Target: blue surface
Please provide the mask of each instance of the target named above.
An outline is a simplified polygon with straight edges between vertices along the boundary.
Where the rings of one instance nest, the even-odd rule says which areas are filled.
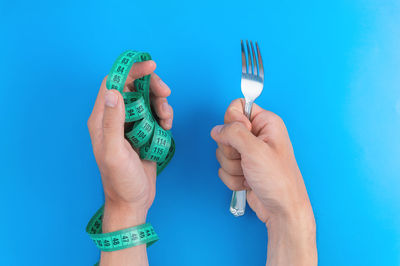
[[[156,200],[148,216],[162,239],[149,249],[150,265],[265,265],[267,231],[252,212],[236,220],[227,212],[231,194],[217,177],[218,166],[214,154],[216,145],[209,137],[210,127],[223,121],[223,114],[230,101],[240,96],[240,38],[259,40],[266,68],[265,89],[257,104],[280,115],[286,122],[314,209],[318,228],[317,235],[320,265],[400,265],[400,37],[399,0],[315,1],[153,1],[66,1],[0,1],[0,70],[2,83],[0,100],[1,146],[0,161],[1,177],[2,243],[0,251],[2,265],[92,265],[100,255],[84,231],[87,221],[103,201],[100,177],[92,152],[86,125],[101,81],[120,52],[128,48],[149,51],[158,64],[157,72],[173,90],[170,100],[176,115],[173,131],[177,145],[176,157],[158,180]]]

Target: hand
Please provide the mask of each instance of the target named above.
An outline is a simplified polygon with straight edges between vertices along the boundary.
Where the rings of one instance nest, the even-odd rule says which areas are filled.
[[[106,85],[106,76],[101,85],[93,111],[88,121],[88,125],[95,157],[101,174],[105,197],[105,211],[103,221],[103,232],[121,229],[125,227],[134,226],[145,222],[147,212],[155,198],[156,162],[141,160],[137,153],[124,137],[125,110],[122,96],[117,90],[107,90]],[[173,110],[165,98],[170,95],[170,90],[154,72],[156,65],[154,61],[146,61],[134,64],[129,74],[124,91],[132,90],[133,80],[152,73],[150,85],[152,104],[160,120],[160,125],[167,130],[172,127]]]
[[[315,260],[316,256],[315,241],[315,222],[311,206],[303,180],[302,176],[296,162],[292,146],[284,122],[275,114],[265,110],[254,104],[250,122],[243,113],[244,100],[238,99],[231,103],[226,112],[224,120],[225,124],[214,127],[211,132],[211,136],[218,144],[216,155],[221,167],[219,171],[219,178],[232,190],[247,190],[247,200],[249,205],[255,212],[260,220],[266,224],[269,232],[269,240],[281,243],[288,243],[283,250],[294,250],[303,249],[306,239],[314,251],[308,253]],[[298,257],[293,261],[297,261],[296,265],[302,265]],[[270,265],[278,265],[276,261]],[[290,258],[290,254],[284,255]],[[269,251],[272,246],[268,245]],[[293,247],[294,242],[298,244]]]

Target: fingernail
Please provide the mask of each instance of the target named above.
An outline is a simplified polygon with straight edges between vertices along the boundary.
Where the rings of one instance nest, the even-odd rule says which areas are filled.
[[[159,84],[163,87],[168,88],[168,86],[164,83],[162,79],[159,79]]]
[[[107,107],[111,107],[112,108],[116,106],[118,99],[117,95],[113,92],[109,90],[107,90],[105,94],[105,104]]]
[[[172,119],[167,119],[165,122],[166,127],[172,127]]]
[[[170,114],[173,112],[171,111],[172,107],[166,102],[165,101],[162,105],[162,108],[163,112],[168,113],[166,114]]]
[[[164,83],[160,78],[159,81],[160,86],[164,88],[165,90],[166,88],[169,94],[171,93],[170,89],[166,83]]]
[[[222,129],[224,126],[225,125],[218,125],[214,127],[214,130],[218,133],[220,133]]]

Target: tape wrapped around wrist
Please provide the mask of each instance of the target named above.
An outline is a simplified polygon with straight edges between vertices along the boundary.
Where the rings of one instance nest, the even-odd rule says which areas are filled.
[[[146,61],[151,59],[150,54],[136,51],[128,50],[121,54],[114,63],[107,78],[106,85],[107,89],[113,89],[117,90],[122,94],[125,105],[125,137],[133,147],[138,149],[140,158],[147,160],[153,161],[157,163],[157,175],[163,170],[173,157],[175,150],[175,144],[170,131],[164,130],[158,123],[157,117],[153,115],[150,100],[150,79],[151,75],[147,75],[138,79],[134,80],[134,87],[137,91],[129,92],[123,92],[125,83],[133,63]],[[103,251],[109,251],[118,250],[142,244],[150,245],[159,239],[150,223],[131,228],[125,229],[120,231],[102,234],[102,220],[104,209],[103,205],[91,219],[87,225],[86,230],[96,245]]]
[[[96,213],[90,220],[86,229],[96,246],[102,251],[109,252],[123,249],[144,244],[149,246],[155,242],[159,239],[152,226],[150,223],[148,223],[128,228],[112,232],[106,233],[102,233],[102,227],[101,229],[104,207],[101,207]]]

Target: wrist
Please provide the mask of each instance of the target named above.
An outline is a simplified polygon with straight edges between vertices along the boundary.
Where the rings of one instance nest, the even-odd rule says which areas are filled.
[[[123,203],[111,202],[106,200],[104,208],[104,213],[103,218],[102,229],[103,233],[107,233],[139,225],[144,224],[146,220],[148,210],[131,204]]]
[[[317,265],[316,231],[316,226],[314,216],[310,205],[310,208],[299,209],[282,215],[271,217],[266,224],[268,231],[268,258],[267,265]],[[285,262],[277,261],[283,258],[285,258]]]
[[[292,207],[294,208],[288,208],[284,211],[277,213],[273,215],[267,220],[266,225],[269,234],[278,237],[285,237],[298,238],[299,241],[310,235],[315,237],[316,231],[316,226],[314,216],[311,205],[308,200],[303,203]],[[283,232],[287,232],[284,235]]]
[[[300,210],[302,211],[291,212],[293,213],[277,216],[273,216],[266,222],[266,226],[268,230],[268,233],[278,237],[282,237],[287,236],[293,238],[297,238],[300,240],[306,236],[315,236],[316,232],[316,227],[315,220],[313,215],[312,210]],[[288,232],[284,234],[283,232]]]

